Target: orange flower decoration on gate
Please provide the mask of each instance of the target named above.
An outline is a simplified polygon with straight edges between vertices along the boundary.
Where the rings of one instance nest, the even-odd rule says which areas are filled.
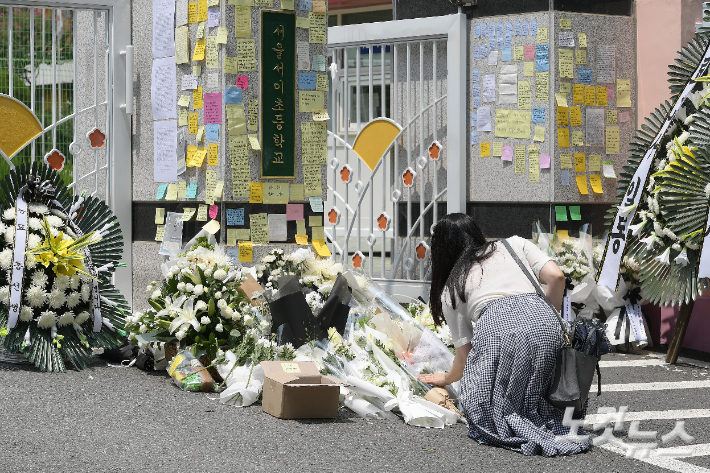
[[[431,144],[431,145],[428,150],[429,152],[430,159],[434,160],[438,160],[440,156],[440,153],[442,148],[439,142],[435,141]]]
[[[87,134],[87,138],[92,148],[97,149],[103,148],[105,144],[106,135],[97,128],[95,128],[88,133]]]
[[[340,215],[339,211],[335,208],[333,208],[327,213],[329,223],[333,225],[337,225],[339,222]]]
[[[351,180],[352,174],[352,170],[349,165],[345,164],[342,168],[340,172],[341,180],[342,182],[349,183]]]
[[[44,160],[52,169],[58,172],[62,171],[64,167],[66,160],[65,156],[57,149],[53,149],[45,155]]]
[[[389,229],[390,222],[390,218],[389,217],[386,213],[382,213],[376,220],[378,225],[379,230],[385,231]]]
[[[403,181],[405,187],[412,187],[414,182],[414,178],[416,177],[416,173],[413,169],[409,168],[407,168],[402,175]]]
[[[423,242],[420,242],[415,249],[416,256],[417,260],[421,261],[425,259],[429,250],[429,248],[427,244]]]
[[[361,268],[364,261],[364,256],[361,252],[357,252],[353,255],[352,259],[352,263],[354,268]]]

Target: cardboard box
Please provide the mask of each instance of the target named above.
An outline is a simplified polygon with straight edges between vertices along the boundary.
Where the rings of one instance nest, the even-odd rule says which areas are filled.
[[[262,405],[263,411],[279,418],[288,419],[323,418],[336,418],[338,413],[340,386],[346,384],[338,380],[320,374],[316,364],[312,362],[294,362],[266,361],[261,363],[265,376]]]

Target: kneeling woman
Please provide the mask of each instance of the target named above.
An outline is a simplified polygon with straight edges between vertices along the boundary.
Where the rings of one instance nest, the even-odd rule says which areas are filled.
[[[531,284],[502,242],[488,242],[472,218],[463,214],[450,214],[435,225],[431,246],[432,278],[430,302],[432,314],[438,325],[445,319],[449,326],[456,348],[456,355],[450,372],[420,375],[420,379],[427,383],[442,386],[461,380],[461,403],[469,424],[469,436],[482,444],[499,446],[528,455],[552,456],[578,453],[588,449],[590,444],[556,440],[555,435],[567,435],[570,429],[561,424],[564,412],[553,407],[544,398],[550,382],[558,350],[564,343],[557,317]],[[507,241],[523,263],[547,288],[547,297],[559,310],[564,292],[564,276],[556,264],[533,244],[521,237],[510,237]]]

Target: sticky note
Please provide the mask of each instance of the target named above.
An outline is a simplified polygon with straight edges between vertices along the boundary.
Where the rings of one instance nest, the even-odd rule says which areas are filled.
[[[534,131],[534,141],[540,142],[544,142],[545,134],[545,128],[541,126],[535,126]]]
[[[582,84],[574,84],[572,88],[573,94],[573,104],[583,104],[584,102],[584,85]]]
[[[555,206],[555,210],[556,220],[558,222],[568,221],[567,211],[567,207],[565,206]]]
[[[603,160],[602,163],[603,173],[604,177],[616,179],[616,177],[614,169],[614,161],[610,160]]]
[[[208,149],[208,165],[211,166],[218,166],[218,145],[216,144],[209,144]]]
[[[162,200],[164,199],[167,192],[168,184],[159,184],[156,196],[156,200]]]
[[[617,79],[616,84],[616,92],[617,96],[616,101],[616,106],[620,108],[623,107],[631,107],[631,98],[630,79]]]
[[[555,97],[557,106],[560,107],[568,107],[566,95],[562,93],[555,93]]]
[[[322,197],[323,196],[320,195],[316,196],[310,196],[308,197],[311,209],[314,212],[323,213],[324,210],[323,205]]]
[[[575,50],[575,64],[580,65],[586,65],[587,63],[586,50],[584,49],[579,49]]]
[[[546,120],[546,109],[544,108],[533,108],[532,111],[532,120],[530,120],[534,123],[544,123]]]
[[[229,226],[244,225],[244,208],[235,208],[226,210],[227,218],[227,225]]]
[[[306,229],[305,220],[298,220],[297,222],[296,220],[297,228],[297,234],[300,234],[305,235],[306,233]]]
[[[158,225],[156,231],[155,241],[162,242],[164,237],[165,227],[165,225]]]
[[[571,206],[569,207],[570,215],[570,219],[574,221],[580,221],[581,219],[581,211],[580,206]]]
[[[248,87],[249,81],[249,77],[247,76],[241,75],[237,77],[236,82],[236,86],[242,90],[246,90]]]
[[[209,208],[209,217],[213,219],[215,219],[217,216],[219,207],[216,205],[210,205]]]
[[[614,125],[618,124],[618,111],[616,110],[606,110],[606,124],[609,125]]]
[[[186,198],[188,198],[195,199],[198,190],[198,186],[197,182],[190,182],[187,187],[186,194]]]
[[[306,235],[297,234],[295,235],[296,243],[299,245],[308,245],[308,236]]]
[[[548,41],[548,29],[546,28],[538,28],[537,31],[537,43],[547,43]]]
[[[581,48],[587,48],[587,38],[586,33],[578,33],[578,47]]]
[[[287,221],[296,221],[304,219],[304,208],[303,204],[287,204],[286,209],[286,215]]]
[[[155,217],[155,224],[162,225],[165,223],[165,208],[156,208]]]
[[[168,185],[168,186],[165,198],[165,200],[173,201],[177,200],[178,186],[176,183],[172,183]]]
[[[501,157],[502,155],[502,151],[503,145],[502,147],[502,142],[493,142],[492,145],[492,156],[497,157]]]
[[[200,204],[198,210],[196,220],[199,221],[206,221],[207,219],[208,209],[208,205]]]
[[[192,61],[199,61],[204,60],[205,55],[206,43],[206,39],[199,39],[196,43],[193,53]]]
[[[565,106],[557,106],[557,127],[564,127],[568,126],[569,122],[569,108]]]
[[[324,241],[325,240],[315,240],[315,238],[312,242],[314,248],[319,255],[323,257],[328,257],[332,256],[331,252],[330,251]]]
[[[557,230],[557,235],[559,240],[562,241],[569,239],[569,231],[567,230]]]
[[[224,92],[224,104],[242,104],[242,88],[238,87],[233,87],[225,87]]]
[[[592,172],[601,172],[601,155],[590,155],[589,158],[589,171]]]
[[[309,216],[308,222],[309,220],[308,226],[313,227],[322,227],[323,225],[323,220],[322,216]]]
[[[236,246],[237,242],[237,230],[235,229],[227,229],[227,245],[230,246]]]
[[[298,88],[304,90],[316,90],[316,73],[298,72]]]
[[[567,186],[569,186],[569,170],[563,170],[561,173],[561,179],[562,185]]]
[[[289,183],[264,183],[264,192],[263,203],[268,204],[287,204],[289,200]]]
[[[255,151],[261,150],[260,144],[258,140],[258,136],[255,134],[249,134],[248,137],[249,143],[252,150],[257,150]]]
[[[215,141],[219,140],[219,125],[215,124],[209,124],[205,125],[205,139],[209,141]]]
[[[561,148],[567,148],[570,146],[569,133],[569,129],[565,127],[566,128],[558,128],[557,132],[558,134],[558,147]]]
[[[596,104],[596,87],[592,86],[585,86],[585,97],[584,102],[585,106],[595,106]]]
[[[603,189],[601,179],[601,175],[597,174],[590,174],[589,179],[590,177],[590,182],[593,192],[596,193],[602,194],[603,193]]]
[[[191,208],[185,207],[183,210],[183,215],[181,219],[181,221],[188,221],[194,216],[197,209],[195,208]]]
[[[534,75],[534,71],[535,67],[534,66],[534,62],[530,61],[524,63],[524,77],[533,77]]]
[[[561,163],[561,169],[571,169],[572,167],[572,154],[564,153],[560,155]]]
[[[605,86],[599,86],[601,87],[596,87],[596,101],[598,106],[606,107],[608,105],[607,96],[607,90]]]
[[[578,126],[582,126],[582,122],[581,107],[579,106],[573,106],[569,108],[570,114],[570,125],[574,127]]]
[[[236,229],[236,236],[237,240],[241,241],[245,241],[250,240],[251,236],[250,235],[250,230],[248,229]]]
[[[525,146],[515,146],[515,174],[525,174],[525,164],[526,150]]]
[[[574,156],[575,168],[575,172],[578,173],[582,173],[586,172],[586,160],[585,153],[575,153]]]
[[[324,240],[324,229],[321,225],[320,227],[311,227],[312,239],[315,240]]]
[[[193,109],[195,110],[204,108],[203,107],[203,91],[202,87],[197,87],[197,88],[193,90]]]
[[[502,149],[501,159],[504,161],[508,161],[512,162],[513,161],[514,149],[512,146],[503,146]]]
[[[584,132],[581,130],[573,130],[571,133],[571,140],[572,146],[577,147],[584,146]]]
[[[294,184],[296,183],[290,185],[290,201],[301,201],[305,200],[304,197],[304,184]]]
[[[587,178],[586,174],[582,174],[580,175],[576,175],[575,177],[578,189],[581,194],[586,195],[588,194]]]
[[[548,153],[542,153],[539,158],[540,160],[540,169],[549,169],[551,163],[550,158],[550,154]]]
[[[569,19],[560,19],[560,28],[563,29],[571,29],[571,20]]]
[[[480,150],[481,156],[482,158],[490,156],[491,152],[490,142],[480,143]]]
[[[250,185],[250,190],[249,203],[263,203],[263,183],[251,182]]]
[[[187,182],[183,181],[180,181],[178,185],[178,197],[180,198],[184,198],[186,197],[187,189]]]
[[[606,154],[620,154],[620,131],[618,126],[606,126]]]
[[[253,251],[253,245],[251,241],[239,241],[238,245],[239,249],[239,262],[248,263],[252,263]]]

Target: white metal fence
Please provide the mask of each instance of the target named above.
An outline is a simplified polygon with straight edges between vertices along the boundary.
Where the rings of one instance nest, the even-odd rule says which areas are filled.
[[[327,229],[334,257],[349,266],[360,267],[392,293],[412,297],[426,295],[429,276],[429,228],[440,216],[436,205],[446,199],[446,212],[465,212],[466,192],[466,27],[465,14],[451,16],[355,25],[329,28],[328,39],[332,81],[328,133],[328,201],[325,209]],[[379,117],[388,118],[400,126],[401,131],[371,172],[353,150],[353,140],[367,123]]]

